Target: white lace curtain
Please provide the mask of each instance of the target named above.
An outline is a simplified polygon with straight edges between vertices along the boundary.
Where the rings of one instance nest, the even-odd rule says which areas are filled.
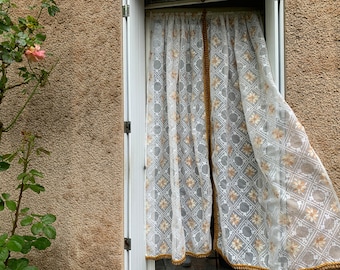
[[[303,128],[290,108],[278,92],[273,81],[259,16],[254,12],[220,13],[197,13],[151,13],[150,18],[150,52],[147,103],[146,192],[146,257],[150,259],[171,258],[174,264],[182,263],[187,255],[202,257],[207,256],[214,247],[234,269],[291,269],[336,269],[340,267],[340,218],[339,201],[323,166],[310,144]]]

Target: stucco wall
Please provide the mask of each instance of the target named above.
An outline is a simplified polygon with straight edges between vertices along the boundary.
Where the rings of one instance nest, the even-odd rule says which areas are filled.
[[[57,239],[48,251],[32,255],[33,261],[38,263],[41,270],[102,269],[123,269],[123,127],[122,65],[120,1],[88,0],[58,0],[61,11],[51,26],[47,26],[48,40],[45,48],[61,58],[51,78],[51,84],[46,88],[44,93],[37,96],[31,104],[39,107],[31,106],[22,119],[23,124],[42,135],[43,145],[52,152],[51,156],[40,163],[46,177],[44,184],[47,190],[41,197],[43,201],[38,208],[42,211],[49,211],[57,215]],[[340,170],[339,117],[340,113],[339,64],[339,4],[333,0],[286,0],[286,98],[305,127],[313,146],[319,155],[330,175],[340,196]],[[14,144],[18,138],[6,134],[7,138]],[[30,204],[32,200],[27,198],[26,202]],[[43,258],[39,260],[39,254],[43,254]]]
[[[14,146],[19,137],[16,132],[26,127],[42,136],[41,144],[51,152],[51,156],[40,161],[38,168],[45,173],[46,179],[41,183],[46,187],[46,192],[38,196],[28,191],[25,202],[37,212],[50,212],[56,214],[57,238],[47,251],[31,254],[31,259],[42,270],[123,269],[123,116],[122,64],[121,35],[121,1],[87,0],[57,0],[61,12],[54,18],[43,18],[48,38],[43,49],[59,58],[59,62],[50,78],[50,85],[40,94],[35,97],[32,103],[21,119],[17,129],[10,134],[5,134],[3,139]],[[38,207],[34,208],[31,201],[41,198]],[[7,110],[11,108],[11,101],[8,99]],[[1,186],[1,192],[5,191],[7,187]],[[5,109],[0,113],[5,116]],[[12,106],[17,101],[12,100]]]
[[[286,96],[287,100],[304,126],[314,149],[315,149],[327,170],[336,188],[339,198],[340,196],[340,84],[340,6],[338,1],[330,0],[286,0],[285,8],[286,12],[285,25],[286,43],[285,47],[286,57]]]

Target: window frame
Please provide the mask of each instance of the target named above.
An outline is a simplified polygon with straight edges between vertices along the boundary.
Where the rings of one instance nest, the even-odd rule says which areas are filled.
[[[123,19],[123,56],[124,100],[124,121],[131,121],[131,132],[124,135],[124,204],[124,238],[131,238],[131,250],[124,250],[124,270],[131,270],[136,269],[143,270],[155,270],[155,265],[154,261],[145,260],[144,204],[145,150],[145,135],[145,116],[146,70],[145,43],[146,39],[145,32],[145,17],[144,0],[123,0],[123,5],[129,6],[129,16]],[[268,51],[273,75],[280,93],[284,96],[285,83],[284,64],[284,0],[265,0],[265,26]]]

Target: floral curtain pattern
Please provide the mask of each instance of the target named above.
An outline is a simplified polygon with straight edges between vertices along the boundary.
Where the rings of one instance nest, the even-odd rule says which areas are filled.
[[[233,13],[208,13],[191,14],[185,13],[155,13],[151,15],[151,46],[147,100],[146,197],[146,224],[147,258],[155,259],[170,257],[174,263],[181,263],[186,255],[205,256],[212,250],[211,238],[212,230],[214,237],[214,247],[235,269],[291,269],[335,269],[340,266],[340,212],[339,201],[326,172],[321,162],[309,143],[307,135],[291,109],[278,92],[273,81],[260,21],[256,13],[243,12]],[[208,104],[204,91],[204,81],[210,77],[210,98]],[[204,66],[204,56],[209,58],[208,77]],[[201,35],[206,22],[207,40]],[[204,55],[204,48],[208,43],[210,55]],[[214,214],[214,231],[210,221]],[[207,109],[210,116],[207,120]]]

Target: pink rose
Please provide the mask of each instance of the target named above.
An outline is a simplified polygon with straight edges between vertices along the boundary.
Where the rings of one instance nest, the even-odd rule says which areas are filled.
[[[40,46],[36,44],[34,47],[32,46],[28,48],[25,52],[25,55],[29,61],[36,62],[45,58],[45,52],[44,50],[40,50]]]

